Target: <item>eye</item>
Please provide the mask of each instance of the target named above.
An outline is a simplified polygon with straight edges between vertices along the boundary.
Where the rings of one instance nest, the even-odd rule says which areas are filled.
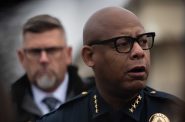
[[[52,53],[57,52],[58,49],[56,48],[48,48],[46,49],[45,49],[47,53]]]
[[[45,49],[48,54],[54,54],[62,50],[64,48],[62,47],[50,47],[52,48],[47,48]]]
[[[41,49],[40,49],[34,48],[36,49],[28,49],[27,52],[33,55],[39,55],[41,53]]]
[[[139,38],[138,42],[141,47],[146,48],[148,47],[148,41],[150,37],[149,37],[145,35],[145,36]]]
[[[148,41],[147,38],[143,38],[139,40],[140,44],[144,45],[147,44]]]
[[[118,48],[121,47],[126,47],[130,46],[130,42],[129,38],[120,38],[119,40],[118,38],[116,45]]]

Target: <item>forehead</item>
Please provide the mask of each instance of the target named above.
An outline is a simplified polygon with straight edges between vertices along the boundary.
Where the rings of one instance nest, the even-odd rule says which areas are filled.
[[[109,17],[106,19],[102,19],[102,25],[99,25],[100,29],[99,32],[103,32],[101,36],[101,38],[107,38],[108,35],[108,39],[109,38],[122,35],[133,36],[135,36],[136,35],[144,32],[144,28],[143,27],[139,21],[134,15],[128,13],[124,14],[126,13],[119,13],[119,12],[116,14],[111,14],[109,15],[113,17]],[[98,30],[97,31],[98,33]]]
[[[103,40],[114,37],[119,36],[127,35],[128,36],[135,36],[144,32],[144,29],[142,25],[136,15],[127,10],[118,8],[109,8],[104,10],[103,10],[94,14],[88,21],[84,30],[84,39],[89,40]]]
[[[56,46],[65,45],[66,43],[65,36],[63,32],[58,29],[54,29],[52,30],[47,31],[40,33],[35,33],[29,32],[25,33],[25,34],[23,38],[24,39],[23,42],[23,46],[28,47],[43,47]]]
[[[119,22],[121,23],[113,23],[107,26],[102,27],[99,31],[100,32],[102,32],[99,38],[102,39],[115,37],[120,36],[133,36],[133,37],[137,36],[137,35],[145,32],[144,28],[138,23],[134,23],[130,22],[126,23],[122,22],[124,23]]]

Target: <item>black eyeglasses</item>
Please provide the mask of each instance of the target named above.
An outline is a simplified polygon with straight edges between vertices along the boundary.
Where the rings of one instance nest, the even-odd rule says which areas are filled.
[[[151,32],[147,33],[144,33],[139,35],[135,38],[129,36],[125,36],[115,37],[114,38],[100,41],[93,41],[87,45],[90,45],[88,46],[99,45],[105,45],[109,43],[114,43],[114,48],[115,48],[117,52],[121,53],[125,53],[130,52],[133,46],[134,42],[137,42],[143,50],[148,50],[152,48],[153,46],[155,34],[155,32]]]
[[[59,54],[64,48],[65,47],[60,46],[62,47],[54,47],[40,48],[24,48],[23,50],[28,58],[32,59],[36,59],[40,58],[42,50],[43,51],[45,51],[46,52],[48,57],[53,57]]]

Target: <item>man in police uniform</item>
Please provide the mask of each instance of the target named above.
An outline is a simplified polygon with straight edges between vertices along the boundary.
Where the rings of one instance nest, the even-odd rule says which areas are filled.
[[[98,11],[91,16],[85,25],[83,35],[83,43],[82,56],[85,63],[93,69],[95,75],[96,89],[87,92],[83,92],[82,95],[77,97],[63,105],[57,110],[41,118],[38,122],[171,122],[178,119],[177,114],[180,109],[180,100],[173,96],[168,94],[156,91],[146,86],[146,82],[149,74],[150,62],[150,50],[153,46],[155,34],[154,32],[146,32],[143,26],[140,22],[135,14],[125,9],[117,7],[107,7]]]

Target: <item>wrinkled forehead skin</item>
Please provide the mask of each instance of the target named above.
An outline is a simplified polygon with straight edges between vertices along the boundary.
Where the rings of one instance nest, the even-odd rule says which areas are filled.
[[[144,29],[137,16],[131,12],[123,8],[119,7],[106,7],[96,12],[89,18],[84,27],[83,34],[83,38],[84,44],[88,44],[90,42],[94,40],[102,40],[114,37],[120,35],[122,34],[118,31],[122,30],[127,29],[131,27],[135,27],[136,26]]]

